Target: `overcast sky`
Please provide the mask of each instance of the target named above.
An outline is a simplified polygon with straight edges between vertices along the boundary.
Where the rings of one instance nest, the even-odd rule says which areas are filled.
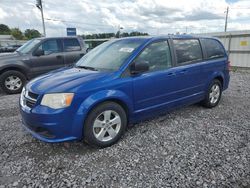
[[[124,28],[122,32],[129,32],[133,31],[148,32],[149,34],[156,35],[180,32],[196,33],[205,32],[223,31],[224,29],[226,7],[229,6],[229,11],[228,30],[250,30],[250,0],[125,0],[123,1],[115,0],[43,0],[44,8],[45,21],[47,36],[61,36],[66,35],[66,27],[77,27],[77,34],[83,34],[107,32],[117,32],[119,25]],[[23,31],[28,28],[33,28],[42,32],[41,15],[39,10],[35,5],[36,0],[0,0],[0,23],[6,24],[12,27],[18,27]]]

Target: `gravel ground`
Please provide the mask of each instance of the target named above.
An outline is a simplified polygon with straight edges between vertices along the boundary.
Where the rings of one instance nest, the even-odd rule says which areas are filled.
[[[220,104],[215,109],[206,109],[198,105],[194,105],[182,108],[136,125],[128,130],[120,141],[114,146],[104,149],[93,149],[84,143],[76,142],[53,144],[44,143],[35,139],[30,135],[24,132],[20,125],[21,119],[18,110],[18,95],[0,95],[0,187],[99,187],[250,187],[250,73],[232,73],[230,87],[224,94]]]

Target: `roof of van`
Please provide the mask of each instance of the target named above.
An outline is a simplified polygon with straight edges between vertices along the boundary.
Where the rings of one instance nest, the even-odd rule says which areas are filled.
[[[56,39],[69,38],[82,38],[79,36],[64,36],[60,37],[42,37],[36,38],[41,40],[44,39]]]
[[[130,40],[137,39],[144,39],[153,40],[166,39],[170,38],[177,39],[185,39],[200,38],[215,38],[216,40],[216,37],[201,36],[193,35],[188,35],[184,34],[186,35],[182,34],[184,35],[169,35],[153,36],[150,35],[146,36],[139,36],[129,37],[119,38],[116,40],[123,39],[121,40],[126,39]]]
[[[155,35],[139,36],[127,37],[119,38],[114,38],[108,39],[108,38],[105,40],[125,40],[123,39],[130,40],[138,39],[155,40],[166,39],[170,38],[179,39],[183,39],[200,38],[213,38],[218,39],[215,37],[202,36],[192,35],[183,34],[181,35],[167,35],[153,36]],[[71,38],[78,38],[82,39],[82,37],[80,36],[66,36],[62,37],[44,37],[36,38],[41,40],[44,39],[54,39]],[[90,41],[92,40],[90,39],[89,39]],[[97,39],[92,39],[95,40]]]

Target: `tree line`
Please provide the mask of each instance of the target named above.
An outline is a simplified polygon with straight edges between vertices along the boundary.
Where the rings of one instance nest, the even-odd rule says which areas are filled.
[[[20,40],[27,40],[38,37],[41,37],[41,33],[37,30],[33,29],[26,29],[24,32],[24,33],[18,28],[8,28],[10,27],[4,24],[0,24],[0,35],[12,35],[15,39]]]
[[[101,33],[95,34],[81,35],[83,39],[97,39],[112,38],[128,37],[135,36],[146,36],[150,34],[146,33],[135,31],[129,33],[127,32],[122,32],[122,34],[119,30],[117,33]]]
[[[27,29],[23,32],[18,28],[11,28],[7,25],[3,24],[0,24],[0,35],[12,35],[15,39],[20,40],[28,40],[34,38],[40,37],[42,36],[40,32],[38,30],[34,29]],[[129,33],[127,32],[122,32],[118,31],[117,33],[102,33],[94,34],[82,35],[80,36],[84,39],[94,39],[113,38],[128,37],[135,36],[144,36],[149,34],[147,33],[146,33],[135,31]]]

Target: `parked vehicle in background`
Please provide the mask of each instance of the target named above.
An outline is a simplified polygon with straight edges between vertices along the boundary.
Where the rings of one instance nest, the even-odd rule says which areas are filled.
[[[88,48],[87,46],[87,52],[88,52],[96,47],[101,44],[111,39],[86,39],[83,41],[87,44]]]
[[[47,142],[60,142],[78,139],[83,139],[89,144],[100,147],[107,147],[118,141],[128,125],[142,120],[156,114],[181,106],[201,102],[206,107],[211,108],[216,106],[219,102],[223,91],[228,88],[229,80],[229,63],[227,54],[222,44],[217,39],[187,36],[148,37],[135,37],[108,41],[95,48],[77,62],[74,67],[56,71],[39,77],[28,83],[22,92],[20,100],[21,113],[24,126],[34,137]]]
[[[48,72],[62,67],[71,66],[79,59],[86,54],[86,48],[82,38],[78,37],[52,37],[50,38],[39,38],[33,39],[27,42],[13,53],[0,55],[0,85],[3,91],[9,94],[20,93],[26,81],[37,76]]]
[[[15,45],[11,45],[3,47],[0,48],[0,53],[13,52],[18,49],[18,48],[22,46],[23,45],[19,45],[17,44]]]

